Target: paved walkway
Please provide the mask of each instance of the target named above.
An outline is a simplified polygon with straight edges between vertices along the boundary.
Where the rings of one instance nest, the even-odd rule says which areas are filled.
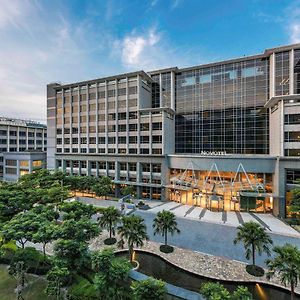
[[[223,212],[213,212],[204,208],[181,204],[176,202],[166,202],[150,209],[149,212],[156,213],[163,210],[167,210],[171,211],[178,217],[207,222],[212,223],[232,226],[236,227],[244,223],[244,222],[253,221],[259,224],[263,227],[268,231],[276,234],[280,234],[289,236],[300,237],[300,233],[282,221],[270,214],[263,214],[243,212],[235,212],[231,211]]]

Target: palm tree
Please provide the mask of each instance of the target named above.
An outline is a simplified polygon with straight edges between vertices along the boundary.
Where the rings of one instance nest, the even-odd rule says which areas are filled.
[[[164,237],[165,241],[164,247],[161,247],[161,251],[166,252],[166,251],[170,252],[173,251],[173,247],[167,245],[168,240],[167,238],[169,233],[173,236],[174,233],[180,233],[180,230],[178,229],[175,214],[169,211],[164,210],[156,214],[158,215],[154,218],[153,223],[154,235],[159,234],[163,237]]]
[[[267,278],[271,278],[276,272],[280,276],[281,282],[284,286],[290,285],[291,289],[291,299],[294,300],[294,290],[298,283],[300,275],[300,252],[297,247],[287,243],[283,246],[276,246],[273,250],[275,254],[274,258],[266,260],[266,264],[268,268]]]
[[[112,233],[115,226],[116,226],[120,219],[121,215],[120,213],[115,207],[111,206],[110,206],[103,211],[102,216],[99,221],[99,225],[109,231],[109,239],[107,239],[107,242],[109,242],[109,244],[114,243],[117,241],[114,239],[112,239]]]
[[[246,270],[252,270],[254,271],[258,269],[255,264],[255,252],[257,251],[260,256],[264,251],[268,256],[272,255],[269,247],[273,242],[272,240],[266,232],[264,228],[262,228],[259,224],[252,221],[243,223],[245,224],[237,227],[238,233],[237,231],[237,236],[234,240],[234,244],[237,244],[238,242],[242,242],[246,251],[246,258],[248,261],[252,255],[252,267]],[[260,267],[262,273],[264,272]]]
[[[140,247],[144,245],[144,241],[149,239],[147,234],[146,227],[144,220],[142,217],[134,215],[129,215],[131,216],[124,216],[122,219],[122,224],[118,229],[118,233],[119,233],[122,240],[126,240],[127,244],[128,244],[130,260],[132,263],[133,259],[133,246]]]

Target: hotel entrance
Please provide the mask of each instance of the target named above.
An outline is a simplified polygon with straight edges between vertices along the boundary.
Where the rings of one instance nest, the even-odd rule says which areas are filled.
[[[272,174],[258,173],[247,173],[241,164],[235,172],[225,172],[219,171],[217,165],[214,163],[209,171],[199,171],[192,168],[184,170],[178,169],[171,169],[171,174],[170,183],[167,187],[169,191],[169,200],[188,205],[197,206],[208,209],[212,211],[246,211],[266,213],[272,212],[273,207],[272,186]]]

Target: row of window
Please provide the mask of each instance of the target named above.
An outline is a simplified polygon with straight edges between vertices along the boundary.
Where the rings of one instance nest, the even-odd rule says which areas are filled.
[[[13,130],[8,131],[6,130],[0,130],[0,136],[7,136],[8,132],[10,136],[15,136],[26,137],[26,136],[31,137],[35,137],[35,132],[28,131],[28,135],[26,131],[19,131],[19,135],[17,131]],[[41,138],[43,137],[43,133],[41,132],[36,132],[36,137],[40,137]],[[46,131],[44,134],[44,137],[46,137]]]
[[[285,125],[287,125],[300,124],[300,114],[287,114],[284,116],[285,120]]]
[[[87,144],[88,140],[90,144],[96,144],[97,142],[97,141],[96,137],[90,137],[89,139],[86,137],[81,137],[80,139],[76,138],[64,138],[64,144],[70,144],[71,141],[73,145],[74,144],[78,144],[80,140],[80,144]],[[109,144],[116,144],[116,137],[108,137],[106,142],[106,137],[100,137],[98,138],[98,144],[104,144],[108,143]],[[162,136],[158,135],[153,135],[152,138],[152,143],[157,144],[162,143]],[[150,143],[150,137],[148,136],[140,136],[140,143],[144,144],[145,143]],[[117,138],[119,144],[126,144],[127,142],[127,138],[128,137],[122,136]],[[136,144],[138,140],[136,136],[131,136],[128,138],[128,142],[131,144]],[[58,145],[62,144],[62,138],[57,138],[57,143]],[[0,142],[1,144],[1,139]]]
[[[300,142],[300,131],[296,131],[294,132],[285,132],[285,142]]]
[[[90,164],[91,169],[108,170],[115,170],[116,168],[116,163],[114,162],[109,162],[101,161],[97,162],[95,161],[91,161]],[[141,166],[141,171],[144,172],[148,172],[161,173],[161,164],[152,163],[154,164],[146,163],[142,163]],[[70,167],[77,168],[87,168],[87,161],[74,161],[66,160],[64,165],[68,168]],[[136,172],[137,170],[137,164],[133,163],[119,162],[119,170],[122,171],[131,171]],[[62,161],[57,159],[57,163],[58,167],[62,167]]]
[[[56,151],[58,153],[71,153],[71,149],[73,154],[74,153],[80,153],[78,152],[85,154],[87,153],[91,154],[100,153],[98,154],[103,154],[107,153],[105,148],[100,148],[99,147],[98,152],[96,148],[88,148],[90,149],[84,148],[80,148],[80,151],[78,148],[74,148],[70,149],[71,148],[67,148],[61,149],[63,148],[57,148]],[[108,154],[138,154],[138,149],[134,148],[130,148],[129,147],[128,152],[126,148],[117,148],[119,149],[113,148],[109,148],[107,151]],[[160,148],[153,148],[152,150],[152,154],[155,155],[161,155],[162,153],[162,149]],[[148,148],[142,148],[139,150],[139,154],[150,154],[150,149]]]
[[[118,126],[114,125],[109,125],[107,126],[103,125],[99,125],[98,128],[98,132],[105,132],[106,130],[106,126],[108,132],[116,132],[116,128],[119,132],[126,132],[128,128],[128,131],[137,131],[138,129],[138,124],[129,124],[127,128],[127,124],[119,124]],[[71,134],[76,134],[80,131],[80,133],[86,133],[87,131],[87,127],[80,127],[80,130],[76,127],[72,127],[71,131],[70,128],[64,128],[64,134]],[[161,130],[162,128],[162,123],[160,122],[153,122],[152,125],[152,130]],[[149,131],[150,129],[150,124],[148,123],[141,123],[140,126],[140,131]],[[96,133],[96,126],[89,126],[89,132],[92,133]],[[57,128],[57,134],[62,134],[62,128]]]

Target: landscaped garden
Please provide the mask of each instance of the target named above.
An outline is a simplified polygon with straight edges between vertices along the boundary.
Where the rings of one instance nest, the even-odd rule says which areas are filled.
[[[47,299],[45,295],[58,299],[129,299],[164,299],[167,291],[165,283],[154,278],[144,281],[131,281],[130,270],[139,266],[133,249],[142,247],[148,239],[147,229],[143,218],[137,215],[124,216],[114,207],[97,209],[93,206],[75,201],[71,202],[66,200],[77,192],[92,193],[105,198],[112,188],[111,180],[106,177],[97,178],[91,177],[68,176],[60,172],[51,173],[46,170],[23,176],[17,183],[2,183],[0,187],[0,223],[1,227],[0,252],[1,271],[0,299],[36,299]],[[287,244],[283,246],[274,248],[273,256],[266,262],[268,269],[266,274],[270,277],[275,275],[281,279],[282,284],[290,287],[292,298],[300,276],[300,251],[295,247]],[[255,223],[249,222],[239,227],[234,243],[244,243],[246,258],[253,262],[245,268],[252,277],[262,276],[265,270],[255,264],[256,254],[266,253],[271,254],[272,241],[264,229]],[[162,235],[163,245],[156,248],[165,255],[172,255],[174,249],[169,243],[169,236],[181,233],[174,214],[169,211],[162,211],[157,214],[153,221],[154,234]],[[253,299],[246,287],[238,287],[231,293],[220,285],[206,283],[198,288],[206,299]],[[104,235],[104,245],[109,245],[93,251],[90,250],[90,241],[100,236]],[[128,255],[124,257],[115,256],[113,249],[128,249]],[[100,219],[95,219],[95,213],[100,213]],[[1,297],[1,293],[5,293],[7,298]]]

